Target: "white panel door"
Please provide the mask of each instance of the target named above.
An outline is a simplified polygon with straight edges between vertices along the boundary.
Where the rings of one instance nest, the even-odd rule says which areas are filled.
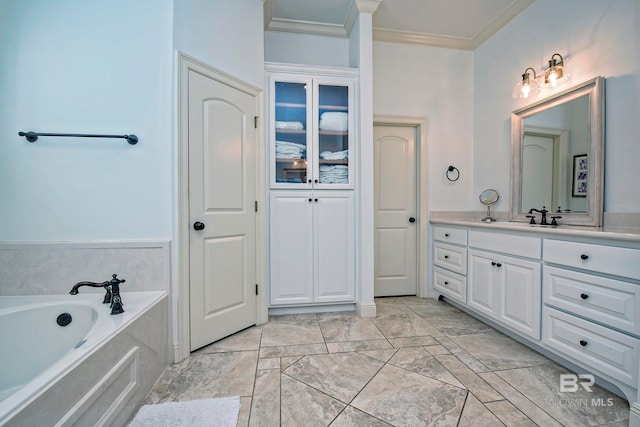
[[[314,200],[309,192],[278,191],[270,194],[270,298],[271,304],[300,304],[313,302],[313,222]]]
[[[256,323],[256,299],[254,287],[256,282],[256,215],[253,207],[256,196],[256,132],[253,119],[259,109],[256,97],[193,71],[189,71],[188,79],[189,211],[191,222],[190,247],[190,325],[191,349],[194,350]]]
[[[527,211],[532,208],[541,209],[544,205],[549,211],[553,210],[553,182],[554,174],[553,170],[554,138],[546,136],[530,135],[525,134],[523,139],[522,166],[522,181],[528,184],[522,188],[522,207],[523,211]]]
[[[325,191],[314,193],[314,214],[315,264],[315,302],[341,302],[354,300],[355,250],[353,194],[349,191]]]
[[[540,338],[541,284],[541,263],[505,257],[497,261],[498,281],[498,296],[500,300],[498,304],[498,320],[516,330],[537,340]]]
[[[491,317],[495,317],[496,309],[496,302],[495,269],[494,260],[491,254],[473,250],[469,250],[468,275],[467,304],[471,307]]]
[[[375,241],[374,296],[417,295],[417,216],[416,165],[415,152],[416,128],[407,126],[374,126],[374,189]]]

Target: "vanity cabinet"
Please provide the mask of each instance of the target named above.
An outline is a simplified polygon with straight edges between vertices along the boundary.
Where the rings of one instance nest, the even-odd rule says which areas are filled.
[[[471,230],[469,234],[469,258],[467,302],[468,306],[518,332],[536,340],[540,340],[540,309],[541,305],[540,286],[541,269],[540,260],[541,239],[537,238],[483,232]],[[505,255],[505,253],[532,257],[528,259]]]
[[[270,193],[270,300],[272,306],[281,305],[302,305],[307,304],[353,302],[355,298],[355,248],[353,191],[279,191]]]
[[[638,370],[640,359],[640,273],[640,250],[606,245],[544,239],[543,302],[543,343],[579,365],[589,368],[632,387],[637,386]]]
[[[467,222],[442,221],[432,224],[434,247],[432,254],[434,277],[432,287],[436,295],[443,295],[468,313],[504,329],[507,334],[514,335],[535,349],[550,352],[574,370],[578,367],[616,386],[631,403],[630,418],[640,421],[640,237],[597,231],[530,227],[510,224],[474,224]],[[461,298],[441,283],[442,277],[466,280],[466,300]],[[457,252],[467,250],[466,276],[455,271],[463,266],[455,258],[443,258],[453,247]]]
[[[467,250],[466,246],[467,242],[467,230],[453,227],[442,227],[434,226],[433,231],[434,240],[433,249],[434,268],[433,271],[433,287],[442,294],[460,302],[466,303],[467,295]]]

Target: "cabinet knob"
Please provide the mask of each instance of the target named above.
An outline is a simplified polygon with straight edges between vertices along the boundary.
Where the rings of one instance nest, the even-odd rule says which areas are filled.
[[[205,224],[201,222],[195,222],[193,225],[194,230],[199,231],[203,230],[205,228]]]
[[[493,262],[492,260],[491,264],[492,266],[496,266],[496,262]]]
[[[502,264],[501,263],[497,263],[496,265],[498,268],[502,266]]]
[[[319,183],[318,179],[315,179],[314,181],[316,184]]]
[[[416,221],[417,220],[413,217],[410,217],[409,220],[410,223],[415,223]]]
[[[318,198],[315,198],[314,201],[317,202],[318,202]]]
[[[586,254],[581,254],[580,257],[582,260],[586,260],[590,257]]]
[[[449,233],[445,233],[445,237],[449,237]]]
[[[587,300],[589,297],[589,295],[585,293],[581,293],[580,297],[582,298],[580,299]]]
[[[450,282],[446,281],[445,280],[444,285],[448,285],[449,283]]]
[[[448,255],[444,255],[444,259],[448,259],[450,257]]]
[[[588,344],[589,343],[585,340],[580,340],[579,342],[581,346],[586,347]]]
[[[312,180],[310,179],[308,179],[308,183],[312,183]]]
[[[312,202],[312,198],[310,198],[309,197],[308,202]]]

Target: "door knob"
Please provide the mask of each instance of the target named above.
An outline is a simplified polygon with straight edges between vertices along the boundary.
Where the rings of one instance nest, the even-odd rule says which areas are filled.
[[[199,231],[203,230],[205,228],[205,224],[201,222],[195,222],[193,226],[194,230]]]
[[[416,221],[417,220],[413,217],[410,217],[409,220],[410,223],[415,223]]]

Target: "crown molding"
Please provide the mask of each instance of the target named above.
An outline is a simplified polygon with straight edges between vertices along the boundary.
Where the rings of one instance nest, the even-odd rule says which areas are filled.
[[[374,41],[378,41],[398,43],[416,44],[423,45],[458,49],[465,50],[474,50],[474,45],[473,40],[468,39],[442,36],[407,32],[384,29],[379,29],[373,28],[373,37]]]
[[[536,0],[517,0],[512,4],[500,15],[493,20],[490,24],[473,37],[473,49],[477,48],[523,11]]]
[[[344,25],[320,23],[276,18],[273,17],[266,28],[267,31],[276,31],[298,33],[346,38],[348,36]]]
[[[379,28],[373,28],[373,40],[376,41],[423,45],[473,51],[534,2],[536,0],[516,0],[512,5],[492,21],[490,25],[485,28],[472,38],[465,38],[431,34],[416,33]],[[346,38],[350,35],[354,24],[359,13],[369,13],[373,14],[384,0],[354,0],[345,19],[344,25],[275,18],[271,15],[272,0],[263,0],[264,4],[264,23],[266,31],[276,31]]]
[[[367,13],[372,14],[376,11],[383,0],[355,0],[354,3],[360,13]]]

